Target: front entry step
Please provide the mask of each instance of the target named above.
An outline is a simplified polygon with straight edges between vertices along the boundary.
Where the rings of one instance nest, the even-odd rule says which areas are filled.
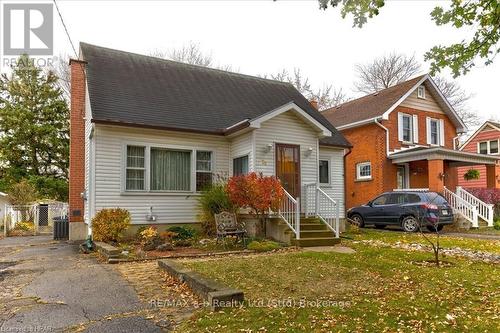
[[[296,246],[305,247],[326,246],[332,246],[340,243],[340,238],[328,237],[326,238],[302,238],[298,240],[296,239],[292,240],[292,244]]]
[[[304,247],[325,246],[331,246],[340,243],[340,238],[335,238],[335,234],[319,219],[315,217],[309,217],[307,218],[301,218],[300,227],[300,239],[292,239],[292,244],[296,246]]]

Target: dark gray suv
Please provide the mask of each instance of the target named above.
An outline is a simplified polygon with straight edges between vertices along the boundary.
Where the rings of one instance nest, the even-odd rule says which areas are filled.
[[[371,224],[378,228],[383,228],[388,225],[400,225],[405,232],[413,232],[418,231],[420,225],[427,227],[430,231],[435,231],[435,225],[439,231],[444,225],[453,223],[454,217],[452,209],[444,197],[435,192],[394,191],[384,193],[364,205],[352,208],[347,211],[347,217],[357,224],[361,227]]]

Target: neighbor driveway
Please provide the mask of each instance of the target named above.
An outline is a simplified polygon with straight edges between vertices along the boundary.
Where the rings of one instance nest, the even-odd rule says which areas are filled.
[[[151,320],[147,302],[141,302],[134,289],[113,266],[96,262],[95,256],[79,254],[77,245],[59,241],[53,241],[47,236],[15,237],[0,240],[0,332],[26,332],[31,331],[48,332],[71,331],[98,332],[160,332],[165,331]]]

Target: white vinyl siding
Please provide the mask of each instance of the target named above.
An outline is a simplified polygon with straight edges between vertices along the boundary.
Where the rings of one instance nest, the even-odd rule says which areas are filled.
[[[275,175],[275,148],[276,143],[300,145],[300,162],[301,172],[300,176],[301,186],[306,183],[317,183],[318,155],[318,133],[314,131],[311,126],[303,121],[291,111],[281,114],[262,123],[261,127],[254,130],[255,134],[255,152],[256,156],[255,163],[255,172],[262,172],[265,176]],[[269,150],[268,145],[271,145]]]
[[[256,156],[255,171],[261,172],[265,175],[275,175],[275,144],[279,143],[299,145],[300,149],[301,177],[301,182],[304,183],[316,182],[317,178],[318,142],[318,134],[308,125],[291,112],[286,112],[264,122],[261,127],[255,130],[255,136],[256,144],[255,148]],[[271,145],[271,149],[268,149],[268,145]],[[308,150],[312,147],[312,151]]]
[[[324,159],[329,161],[329,176],[330,184],[320,184],[322,190],[326,192],[331,198],[339,202],[340,219],[345,217],[345,192],[344,188],[345,184],[344,179],[344,149],[333,148],[322,146],[318,149],[320,149],[320,159],[323,160]]]
[[[153,214],[157,216],[157,223],[182,223],[197,222],[196,216],[198,212],[197,194],[194,190],[195,186],[194,179],[191,179],[193,191],[179,193],[171,192],[125,192],[123,174],[125,169],[124,152],[125,145],[147,145],[151,147],[161,147],[170,149],[211,151],[213,160],[213,172],[225,176],[229,173],[229,143],[225,137],[188,133],[138,129],[97,125],[95,134],[96,146],[96,172],[95,181],[96,211],[104,208],[119,207],[129,210],[134,224],[152,223],[146,220],[146,216],[149,212],[149,207],[153,206]]]
[[[243,156],[248,156],[248,166],[249,172],[254,171],[254,167],[253,158],[254,155],[253,150],[253,132],[249,130],[249,132],[242,134],[231,139],[230,146],[230,154],[231,160]],[[228,175],[233,175],[232,162],[230,168],[230,174]]]
[[[92,125],[91,121],[92,117],[90,101],[88,92],[88,88],[86,86],[85,103],[85,117],[84,121],[85,127],[85,172],[84,174],[85,178],[84,187],[85,185],[85,191],[84,210],[83,214],[85,223],[89,223],[92,215],[93,209],[93,194],[94,196],[92,185],[92,173],[94,169],[94,163],[92,159],[93,158],[94,140],[91,136],[92,130]]]
[[[443,114],[444,112],[440,106],[429,92],[429,90],[426,90],[426,98],[424,99],[417,97],[417,88],[415,91],[402,102],[399,106],[430,112],[438,113]]]

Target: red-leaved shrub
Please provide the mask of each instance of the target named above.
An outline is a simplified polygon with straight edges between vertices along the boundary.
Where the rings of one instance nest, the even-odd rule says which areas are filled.
[[[227,186],[227,190],[230,199],[236,206],[250,209],[252,213],[262,219],[270,210],[277,211],[284,194],[284,192],[280,182],[276,177],[270,176],[265,176],[254,172],[246,175],[235,176],[229,179]]]

